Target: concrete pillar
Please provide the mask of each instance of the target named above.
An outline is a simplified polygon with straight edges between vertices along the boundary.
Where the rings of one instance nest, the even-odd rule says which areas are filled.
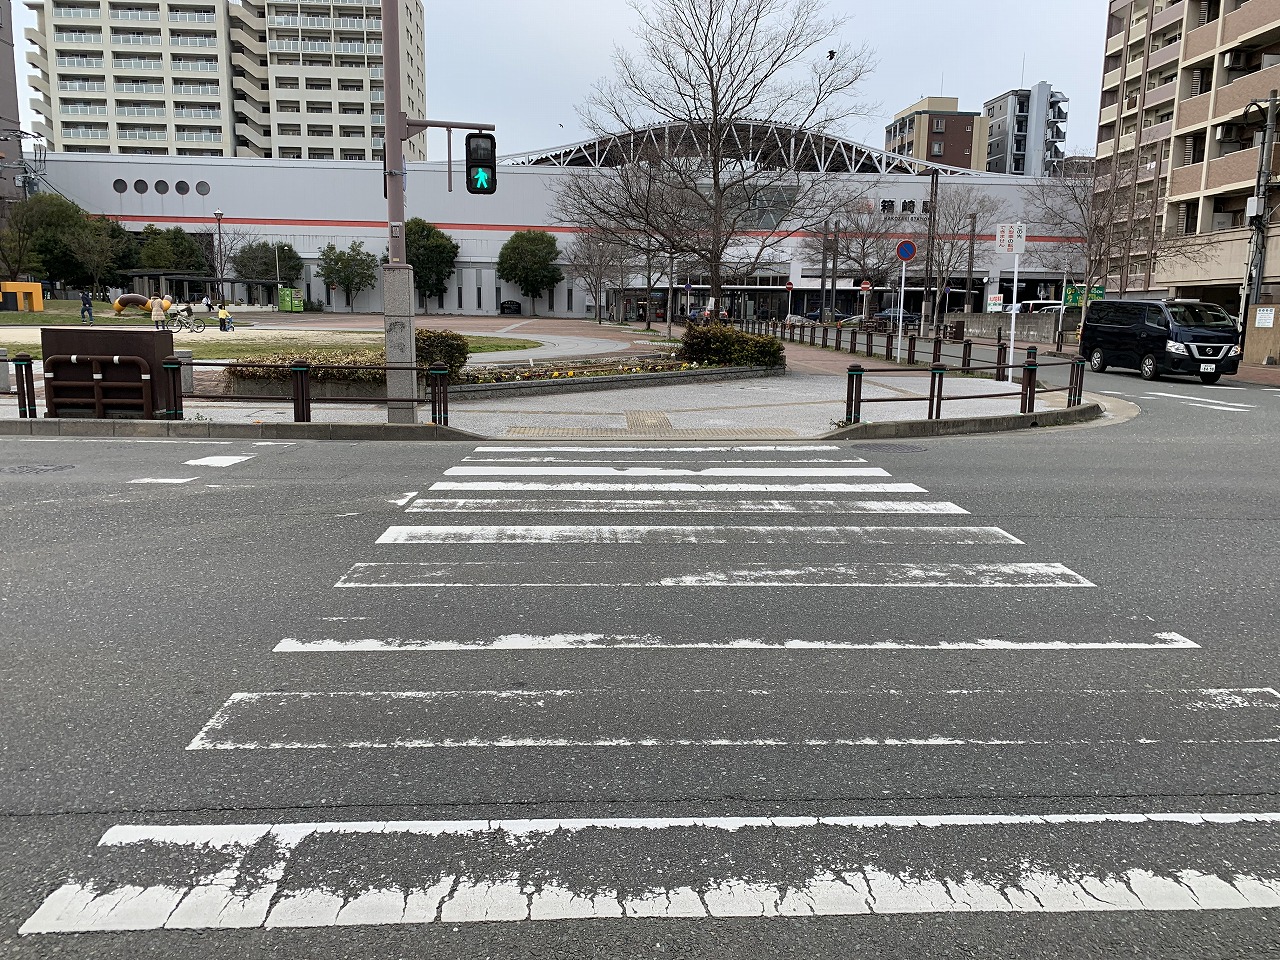
[[[194,393],[194,368],[184,364],[181,370],[181,390],[184,395],[189,395]],[[193,351],[188,349],[175,349],[174,356],[181,360],[190,361],[193,357]]]
[[[8,362],[7,348],[0,348],[0,394],[6,395],[10,393],[11,388],[10,384],[9,361]]]
[[[414,284],[412,267],[407,264],[388,263],[383,266],[383,297],[386,358],[388,364],[411,364],[415,363],[414,330]],[[387,396],[417,397],[417,376],[412,370],[388,370],[387,375]],[[411,402],[388,402],[388,423],[416,423],[416,404]]]

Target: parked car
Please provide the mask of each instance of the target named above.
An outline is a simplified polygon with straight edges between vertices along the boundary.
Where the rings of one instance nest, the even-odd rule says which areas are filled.
[[[821,313],[826,322],[842,322],[850,319],[849,315],[837,310],[830,308],[820,311],[816,309],[805,314],[806,321],[819,322]]]
[[[899,318],[899,308],[888,308],[873,315],[872,319],[878,321],[885,321],[896,325]],[[901,311],[904,324],[908,325],[921,323],[922,317],[920,314],[909,311]]]
[[[1193,300],[1171,300],[1115,301],[1103,300],[1090,303],[1081,332],[1080,355],[1088,360],[1091,370],[1102,373],[1110,366],[1137,369],[1144,380],[1153,380],[1165,373],[1196,375],[1206,384],[1216,383],[1223,374],[1237,374],[1241,357],[1240,336],[1234,319],[1219,305]]]

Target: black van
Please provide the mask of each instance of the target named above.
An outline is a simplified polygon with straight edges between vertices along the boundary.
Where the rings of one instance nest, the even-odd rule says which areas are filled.
[[[1144,380],[1153,380],[1163,373],[1196,375],[1206,384],[1216,383],[1223,374],[1237,374],[1241,356],[1236,320],[1218,305],[1193,300],[1161,300],[1125,301],[1103,300],[1090,303],[1081,331],[1080,355],[1088,359],[1092,371],[1101,372],[1112,366],[1137,369]]]

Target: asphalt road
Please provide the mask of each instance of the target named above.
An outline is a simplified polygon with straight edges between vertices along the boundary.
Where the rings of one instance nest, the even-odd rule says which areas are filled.
[[[0,957],[1256,957],[1280,951],[1279,686],[1274,652],[1279,391],[1093,375],[1088,389],[1127,395],[1144,413],[1121,424],[986,437],[868,444],[419,444],[0,440],[0,481],[6,533],[0,560],[3,726],[0,730]]]

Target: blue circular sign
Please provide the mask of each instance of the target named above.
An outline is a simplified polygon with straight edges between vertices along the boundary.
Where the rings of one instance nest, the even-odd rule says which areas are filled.
[[[686,282],[684,286],[685,291],[687,292],[691,290],[692,286],[690,282]]]
[[[904,262],[909,261],[916,255],[916,244],[910,240],[902,240],[897,246],[896,251],[897,257]]]

